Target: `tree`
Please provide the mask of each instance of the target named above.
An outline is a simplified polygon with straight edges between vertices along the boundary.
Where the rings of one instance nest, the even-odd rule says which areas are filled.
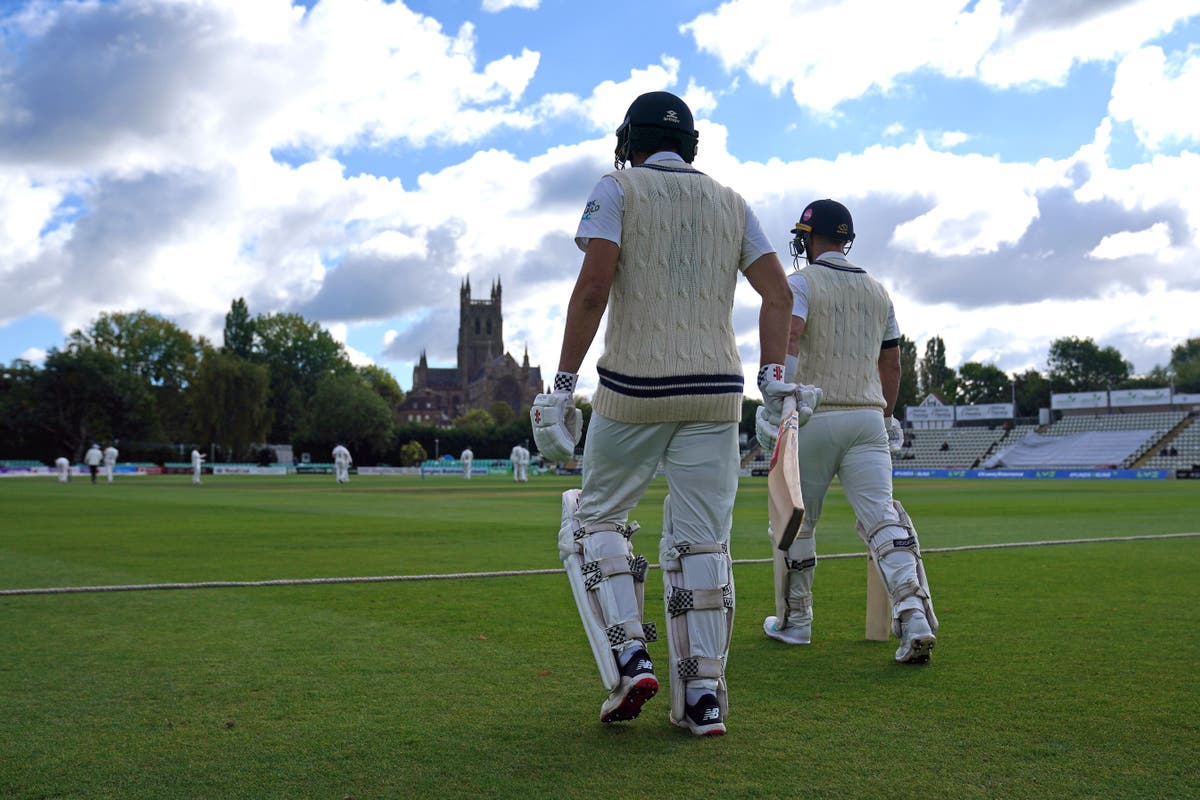
[[[405,400],[405,394],[394,376],[387,370],[376,365],[366,365],[356,368],[360,376],[394,411]]]
[[[1200,392],[1200,338],[1190,338],[1184,343],[1173,348],[1168,368],[1173,376],[1176,391],[1188,393]]]
[[[510,404],[504,401],[496,401],[490,406],[489,413],[493,418],[497,426],[505,426],[512,422],[515,418],[515,413]]]
[[[1066,337],[1055,340],[1051,343],[1048,359],[1048,369],[1052,392],[1079,392],[1105,390],[1119,386],[1131,376],[1132,365],[1123,359],[1119,351],[1112,347],[1100,348],[1091,338]]]
[[[426,451],[418,441],[410,440],[400,449],[400,466],[418,466],[428,459],[428,455]]]
[[[63,350],[52,349],[46,358],[43,370],[38,375],[34,390],[34,402],[41,425],[58,451],[72,454],[74,460],[81,458],[86,445],[98,440],[111,440],[121,437],[135,438],[144,435],[154,424],[153,405],[146,384],[139,376],[124,369],[116,356],[110,352],[73,341]]]
[[[1016,417],[1037,417],[1041,408],[1050,408],[1050,381],[1035,369],[1029,369],[1012,377],[1015,384],[1016,406]]]
[[[395,431],[393,411],[356,372],[326,375],[318,385],[306,408],[301,427],[296,432],[296,440],[304,447],[331,449],[335,443],[342,443],[352,451],[360,462],[376,460],[393,446]]]
[[[264,443],[271,421],[271,412],[268,405],[269,393],[269,375],[266,367],[246,360],[233,353],[209,348],[205,353],[190,391],[192,403],[194,431],[201,441],[219,444],[235,459],[246,454],[252,445]]]
[[[230,311],[226,314],[223,341],[223,351],[248,360],[251,356],[253,351],[255,327],[254,322],[250,317],[248,307],[243,298],[237,298],[232,302]]]
[[[79,347],[92,347],[112,354],[125,369],[137,374],[152,385],[164,385],[182,389],[188,385],[196,369],[204,342],[198,341],[189,333],[167,319],[142,310],[131,312],[102,313],[87,330],[76,330],[69,337],[69,344]]]
[[[36,457],[49,461],[56,450],[41,433],[39,422],[41,415],[35,400],[35,392],[40,370],[27,361],[16,359],[6,368],[0,368],[0,458],[25,458]]]
[[[477,437],[485,435],[495,427],[495,421],[491,414],[480,409],[472,409],[457,418],[452,422],[454,427],[466,433]]]
[[[909,406],[916,406],[919,402],[917,359],[916,343],[901,334],[899,342],[901,365],[901,376],[895,411],[896,416],[902,416],[902,410]]]
[[[308,401],[316,391],[318,384],[328,376],[354,372],[341,344],[315,322],[310,322],[297,314],[271,314],[255,318],[255,345],[253,360],[266,366],[270,377],[270,407],[273,413],[271,435],[273,442],[289,441],[302,423]]]
[[[925,394],[936,393],[948,404],[954,404],[957,392],[957,381],[955,371],[946,365],[945,346],[941,337],[935,336],[926,343],[925,354],[921,360],[918,371],[921,389]]]
[[[1012,382],[1008,375],[993,364],[984,364],[977,362],[966,362],[958,369],[958,382],[959,398],[963,404],[974,404],[997,403],[1008,401],[1012,393]]]

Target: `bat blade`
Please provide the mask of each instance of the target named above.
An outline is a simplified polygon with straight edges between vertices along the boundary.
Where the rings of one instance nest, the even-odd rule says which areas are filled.
[[[804,517],[804,504],[801,489],[798,461],[798,420],[794,398],[789,398],[785,402],[777,439],[768,474],[768,495],[769,515],[775,546],[781,550],[787,550],[795,539]]]

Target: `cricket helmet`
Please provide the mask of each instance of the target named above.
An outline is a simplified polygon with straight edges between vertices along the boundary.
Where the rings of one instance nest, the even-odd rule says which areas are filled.
[[[697,149],[698,137],[691,111],[683,100],[674,94],[663,91],[644,93],[636,98],[630,106],[623,121],[616,131],[617,140],[614,163],[620,170],[633,152],[653,152],[665,140],[675,140],[678,145],[678,151],[685,162],[692,163]]]
[[[838,241],[844,242],[843,253],[848,253],[855,238],[852,216],[844,205],[832,199],[822,199],[810,203],[802,213],[800,219],[791,230],[794,237],[790,246],[792,257],[796,262],[804,255],[811,233]]]

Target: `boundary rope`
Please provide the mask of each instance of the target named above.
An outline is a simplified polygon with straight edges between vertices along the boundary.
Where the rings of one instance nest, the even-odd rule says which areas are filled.
[[[0,596],[44,595],[63,594],[225,588],[248,588],[329,584],[472,579],[553,574],[564,574],[564,569],[533,569],[481,572],[447,573],[410,575],[277,579],[253,581],[214,581],[30,588],[0,589]],[[922,554],[961,552],[994,549],[1189,538],[1200,537],[1200,532],[1140,535],[956,546],[924,549]],[[820,555],[818,560],[831,559],[865,558],[865,552]],[[735,559],[733,564],[772,564],[772,559]],[[659,569],[659,564],[652,564],[650,569]]]

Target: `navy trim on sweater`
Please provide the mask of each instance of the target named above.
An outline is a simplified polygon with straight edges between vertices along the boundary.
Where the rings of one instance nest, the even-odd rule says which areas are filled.
[[[631,376],[599,368],[600,385],[618,394],[632,397],[655,398],[695,395],[739,394],[743,393],[744,379],[742,375],[711,374],[707,375],[683,375],[658,378]]]

